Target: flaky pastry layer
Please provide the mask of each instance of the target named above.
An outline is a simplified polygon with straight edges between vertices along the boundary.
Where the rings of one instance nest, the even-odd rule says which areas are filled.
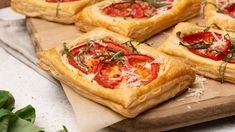
[[[160,15],[156,15],[152,17],[148,18],[134,19],[130,18],[118,17],[112,17],[104,14],[102,11],[103,8],[113,3],[114,2],[118,2],[123,0],[105,0],[105,1],[95,4],[86,8],[81,12],[77,15],[75,25],[81,30],[86,32],[98,26],[106,28],[110,30],[131,38],[141,42],[149,38],[155,34],[179,22],[184,21],[195,16],[199,13],[200,9],[201,0],[175,0],[176,2],[172,9]]]
[[[214,26],[214,24],[215,24],[224,29],[228,31],[230,31],[235,32],[235,19],[230,16],[229,15],[217,12],[218,9],[217,8],[215,5],[216,5],[216,0],[207,0],[207,3],[205,7],[205,18],[208,26]],[[235,2],[234,0],[232,1]]]
[[[195,54],[190,51],[185,47],[179,45],[180,40],[179,39],[176,34],[177,32],[181,32],[182,34],[186,33],[190,33],[195,32],[202,31],[206,28],[204,27],[200,27],[194,24],[190,23],[179,23],[175,28],[171,34],[167,41],[160,45],[161,46],[157,49],[180,60],[184,62],[189,65],[191,65],[189,66],[197,72],[195,73],[217,80],[221,80],[221,76],[220,75],[219,70],[223,61],[214,61],[214,60],[202,57]],[[235,83],[235,64],[228,63],[224,74],[224,80],[230,82]],[[210,31],[216,32],[224,35],[228,33],[227,32],[222,30],[210,29]],[[235,33],[229,33],[229,35],[233,38],[235,37]]]
[[[59,46],[59,47],[38,53],[40,59],[37,64],[56,78],[69,86],[75,90],[79,94],[89,99],[108,107],[124,116],[129,118],[137,116],[138,114],[163,102],[173,97],[187,89],[195,80],[195,72],[186,65],[177,60],[170,58],[166,55],[150,47],[143,44],[137,46],[138,42],[133,42],[133,43],[139,51],[140,53],[149,55],[157,59],[161,60],[160,65],[160,69],[158,77],[150,83],[144,86],[137,88],[130,88],[130,87],[111,89],[105,88],[93,82],[84,74],[80,71],[72,67],[66,61],[62,55],[63,50],[63,46]],[[120,43],[123,43],[130,40],[129,38],[125,37],[102,28],[98,28],[79,37],[75,40],[67,45],[69,49],[70,48],[82,42],[86,42],[92,39],[102,39],[109,38]]]
[[[51,21],[67,24],[71,24],[74,23],[74,18],[76,14],[80,11],[86,6],[102,0],[80,0],[72,2],[64,2],[59,4],[56,2],[54,3],[46,2],[46,0],[11,0],[11,6],[13,10],[29,17],[38,17]]]

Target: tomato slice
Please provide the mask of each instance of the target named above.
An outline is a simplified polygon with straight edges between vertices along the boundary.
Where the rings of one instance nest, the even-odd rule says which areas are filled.
[[[54,3],[59,2],[68,2],[79,1],[77,0],[46,0],[46,2],[50,2]]]
[[[149,56],[141,54],[130,54],[125,56],[126,58],[125,65],[120,62],[116,64],[105,64],[99,65],[98,72],[95,78],[96,82],[100,85],[106,88],[110,88],[113,89],[119,87],[121,86],[119,85],[125,84],[125,86],[138,87],[145,85],[149,83],[153,80],[157,78],[159,70],[159,66],[160,67],[158,63],[152,63],[155,59]],[[151,68],[146,68],[144,64],[149,63],[150,67]]]
[[[86,74],[93,73],[95,73],[100,62],[105,57],[101,57],[103,53],[104,55],[108,50],[117,51],[122,51],[122,54],[125,55],[130,53],[130,50],[126,47],[123,46],[116,42],[114,42],[110,40],[102,40],[102,42],[92,42],[94,43],[93,47],[92,45],[84,44],[75,48],[69,51],[76,57],[74,58],[73,58],[69,56],[67,57],[70,64],[81,71]],[[79,64],[77,60],[78,55],[80,52],[84,52],[79,57],[81,62]],[[83,51],[87,51],[85,52]]]
[[[183,43],[186,43],[191,46],[195,46],[198,48],[189,48],[190,51],[197,55],[214,60],[218,61],[220,60],[224,60],[226,56],[229,52],[227,51],[230,49],[231,45],[231,41],[227,38],[226,37],[221,35],[222,34],[207,32],[200,32],[198,33],[192,34],[184,36],[182,39]],[[201,45],[199,46],[203,46],[210,45],[206,48],[203,48],[201,49],[196,45],[200,43],[201,41]],[[220,40],[224,39],[223,42],[224,42],[223,44],[218,42],[218,38]],[[217,44],[219,43],[219,45]]]
[[[158,14],[158,7],[156,6],[152,6],[150,3],[141,1],[142,0],[137,0],[133,2],[120,2],[114,3],[104,8],[103,7],[103,12],[107,15],[115,17],[124,17],[139,18],[150,17]],[[172,8],[173,4],[173,0],[163,0],[165,1],[161,1],[160,5],[164,4],[164,2],[168,5],[159,8],[166,8],[166,10],[168,10]]]

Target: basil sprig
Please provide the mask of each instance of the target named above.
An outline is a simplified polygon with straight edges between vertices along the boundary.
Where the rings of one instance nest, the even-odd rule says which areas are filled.
[[[72,58],[76,57],[69,51],[69,49],[66,45],[66,43],[63,43],[64,51],[63,52]]]
[[[204,42],[204,41],[201,41],[197,42],[191,45],[185,45],[184,43],[180,42],[179,45],[181,45],[187,48],[192,49],[206,49],[210,47],[212,45],[207,43]]]
[[[132,42],[134,41],[133,40],[127,41],[121,44],[127,46],[131,48],[133,53],[138,53],[138,51],[136,47],[134,46]]]
[[[59,8],[62,1],[63,0],[57,0],[56,11],[56,17],[58,17],[59,13]]]
[[[114,54],[111,56],[110,57],[109,61],[101,61],[101,63],[108,64],[115,64],[119,62],[123,63],[124,65],[124,61],[125,61],[123,57],[122,56],[122,51],[115,52],[114,50]]]
[[[83,64],[81,58],[80,58],[82,54],[86,53],[84,52],[86,51],[82,50],[78,53],[77,57],[77,61],[80,66],[86,69],[90,68],[89,67]]]
[[[0,131],[3,132],[43,132],[43,129],[33,124],[35,120],[36,115],[35,113],[35,109],[30,105],[27,106],[19,110],[14,113],[12,111],[14,107],[15,101],[15,100],[11,94],[8,91],[0,90]]]

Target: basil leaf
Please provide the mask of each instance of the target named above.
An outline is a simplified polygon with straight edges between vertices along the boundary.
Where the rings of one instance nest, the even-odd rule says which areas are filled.
[[[0,128],[1,132],[8,132],[10,127],[9,126],[17,120],[17,118],[10,110],[6,109],[0,109]]]
[[[34,123],[36,117],[35,110],[31,105],[29,105],[17,111],[16,112],[15,114],[22,119],[23,119],[32,123]]]
[[[64,53],[71,57],[72,58],[76,57],[71,53],[66,45],[66,43],[63,43],[64,51]]]
[[[14,98],[13,97],[8,91],[0,90],[0,110],[1,108],[4,109],[13,110],[15,102]]]
[[[31,123],[20,118],[15,114],[10,111],[11,110],[4,109],[0,109],[0,131],[3,132],[43,132],[42,128],[39,127]]]

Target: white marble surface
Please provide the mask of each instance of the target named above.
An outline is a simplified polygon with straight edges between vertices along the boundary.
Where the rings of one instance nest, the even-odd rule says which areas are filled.
[[[52,83],[30,68],[16,59],[5,51],[4,49],[0,47],[0,61],[1,59],[0,68],[0,89],[8,90],[12,93],[16,100],[16,110],[30,104],[36,108],[37,115],[36,122],[37,125],[43,127],[48,132],[54,132],[62,128],[62,125],[64,125],[68,128],[70,132],[78,132],[78,126],[75,119],[73,111],[61,87],[56,85]],[[0,19],[4,19],[11,20],[22,18],[22,16],[14,13],[9,9],[2,9],[0,12]]]
[[[16,100],[16,109],[21,108],[29,104],[33,105],[36,108],[37,114],[36,124],[44,128],[49,132],[54,132],[62,127],[62,125],[66,125],[70,132],[78,132],[78,127],[71,106],[68,101],[61,87],[56,85],[52,83],[30,68],[16,59],[0,47],[0,61],[1,59],[0,68],[0,89],[4,89],[10,91],[14,96]],[[230,117],[228,118],[222,119],[197,125],[179,129],[173,130],[177,132],[185,131],[210,132],[235,132],[235,117]],[[0,10],[0,19],[4,19],[11,20],[22,18],[22,16],[14,13],[8,8]]]

